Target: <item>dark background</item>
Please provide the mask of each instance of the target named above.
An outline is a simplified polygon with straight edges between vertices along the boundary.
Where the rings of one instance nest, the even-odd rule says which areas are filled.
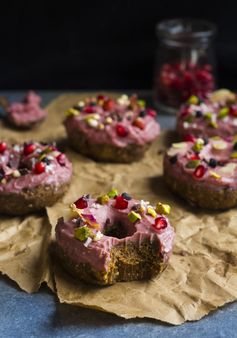
[[[237,88],[237,16],[233,1],[216,2],[200,1],[141,1],[78,1],[76,6],[68,2],[58,3],[47,1],[21,1],[7,2],[7,8],[1,8],[0,21],[1,42],[0,63],[0,89],[26,89],[30,88],[41,89],[149,89],[152,85],[154,59],[157,42],[155,31],[155,24],[163,18],[190,17],[208,19],[216,23],[219,31],[216,43],[218,66],[219,85],[232,88]]]

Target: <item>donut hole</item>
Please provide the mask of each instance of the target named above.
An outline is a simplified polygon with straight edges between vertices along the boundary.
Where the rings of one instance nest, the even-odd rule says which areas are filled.
[[[120,239],[128,237],[133,235],[137,230],[134,224],[120,219],[121,220],[115,219],[113,220],[107,219],[104,227],[102,233],[103,231],[103,234],[110,237],[114,237]]]

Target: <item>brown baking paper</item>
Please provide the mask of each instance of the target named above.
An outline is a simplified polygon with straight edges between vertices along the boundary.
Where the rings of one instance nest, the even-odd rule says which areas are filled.
[[[107,191],[113,186],[121,191],[125,190],[137,198],[148,200],[152,203],[159,201],[171,204],[172,210],[170,220],[176,230],[174,252],[168,267],[161,276],[150,281],[140,282],[118,283],[109,287],[97,287],[78,282],[67,274],[55,260],[53,264],[54,276],[59,301],[75,305],[89,307],[113,313],[125,318],[146,317],[157,319],[174,324],[180,324],[188,320],[197,320],[223,304],[236,300],[237,296],[237,210],[233,209],[229,211],[219,212],[202,211],[188,206],[185,202],[170,193],[164,183],[162,176],[162,153],[166,147],[172,135],[166,131],[161,136],[158,142],[151,147],[142,161],[128,165],[122,164],[100,164],[86,158],[66,148],[66,152],[73,163],[74,171],[72,183],[69,191],[60,202],[46,210],[52,227],[52,237],[54,237],[54,229],[57,219],[63,213],[61,209],[84,193],[90,193],[96,195]],[[59,140],[65,136],[60,124],[63,117],[63,111],[69,106],[74,104],[80,99],[81,95],[72,94],[61,96],[50,104],[48,108],[50,125],[44,125],[48,133],[40,128],[34,133],[35,138],[51,140],[53,136]],[[52,264],[48,266],[44,265],[47,272],[51,270]],[[13,279],[18,280],[19,276],[16,272]],[[32,282],[35,281],[33,273],[31,274]],[[29,244],[34,238],[29,236]],[[34,138],[32,133],[29,137]]]
[[[47,216],[34,215],[23,218],[17,217],[0,217],[0,269],[1,273],[6,275],[17,283],[20,287],[22,289],[28,292],[34,292],[38,290],[42,282],[46,282],[52,289],[53,285],[53,282],[50,270],[48,250],[50,241],[50,234],[51,228]]]

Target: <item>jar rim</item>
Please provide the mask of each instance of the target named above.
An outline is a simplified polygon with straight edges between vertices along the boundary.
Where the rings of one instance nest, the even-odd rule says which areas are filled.
[[[162,39],[167,39],[176,41],[193,40],[206,40],[212,38],[216,33],[217,29],[215,24],[206,20],[195,19],[185,18],[178,18],[174,19],[163,20],[156,25],[156,32],[158,37]]]

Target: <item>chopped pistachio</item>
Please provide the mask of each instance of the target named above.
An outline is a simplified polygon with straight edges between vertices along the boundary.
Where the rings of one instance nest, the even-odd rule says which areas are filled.
[[[71,108],[67,110],[65,114],[67,116],[77,116],[81,113],[79,111],[73,108]]]
[[[132,211],[128,214],[128,218],[130,222],[134,223],[138,220],[141,220],[141,216],[140,214],[135,212],[136,211]]]
[[[108,195],[102,195],[97,198],[97,202],[103,205],[108,203],[110,198],[109,197]]]
[[[199,98],[197,96],[193,95],[188,99],[188,103],[190,104],[197,105],[199,102]]]
[[[221,109],[220,110],[218,114],[218,118],[223,118],[227,116],[229,112],[229,107],[224,107]]]
[[[216,179],[220,179],[221,177],[222,176],[213,171],[209,171],[210,176]]]
[[[185,142],[181,142],[177,143],[173,143],[172,146],[173,148],[178,149],[185,149],[183,148],[187,147],[187,143]]]
[[[153,207],[149,206],[147,208],[147,214],[152,216],[154,219],[157,215],[157,214]]]
[[[84,226],[77,228],[74,230],[74,234],[75,238],[81,241],[81,242],[85,242],[83,241],[87,240],[87,238],[91,237],[92,233],[91,229],[88,228],[90,227]]]
[[[105,128],[104,124],[100,123],[98,126],[99,129],[102,130]]]
[[[109,191],[107,195],[111,198],[115,198],[114,197],[118,196],[118,192],[117,189],[112,188],[110,192]]]
[[[185,167],[190,169],[194,169],[195,168],[199,165],[201,161],[199,160],[191,160],[188,162],[187,163]]]
[[[158,204],[157,202],[156,209],[157,213],[164,214],[162,215],[166,215],[170,214],[171,207],[167,204],[163,204],[159,202]]]
[[[146,106],[146,102],[143,100],[139,100],[137,101],[138,105],[142,108],[145,108]]]
[[[89,118],[88,120],[87,118],[87,123],[90,127],[95,128],[97,128],[99,124],[97,120],[93,118]]]
[[[204,144],[204,140],[200,138],[198,138],[192,148],[195,152],[200,152],[203,148]]]
[[[207,114],[206,112],[204,116],[206,120],[211,120],[212,118],[212,113],[211,112],[207,112]]]
[[[218,128],[218,123],[217,125],[216,121],[210,121],[209,126],[213,128]]]
[[[237,159],[237,151],[233,152],[232,152],[230,157],[233,159]]]
[[[111,124],[113,121],[111,117],[106,117],[105,122],[107,124]]]
[[[14,170],[12,174],[13,176],[13,177],[17,178],[21,176],[20,172],[18,171],[20,170]]]

